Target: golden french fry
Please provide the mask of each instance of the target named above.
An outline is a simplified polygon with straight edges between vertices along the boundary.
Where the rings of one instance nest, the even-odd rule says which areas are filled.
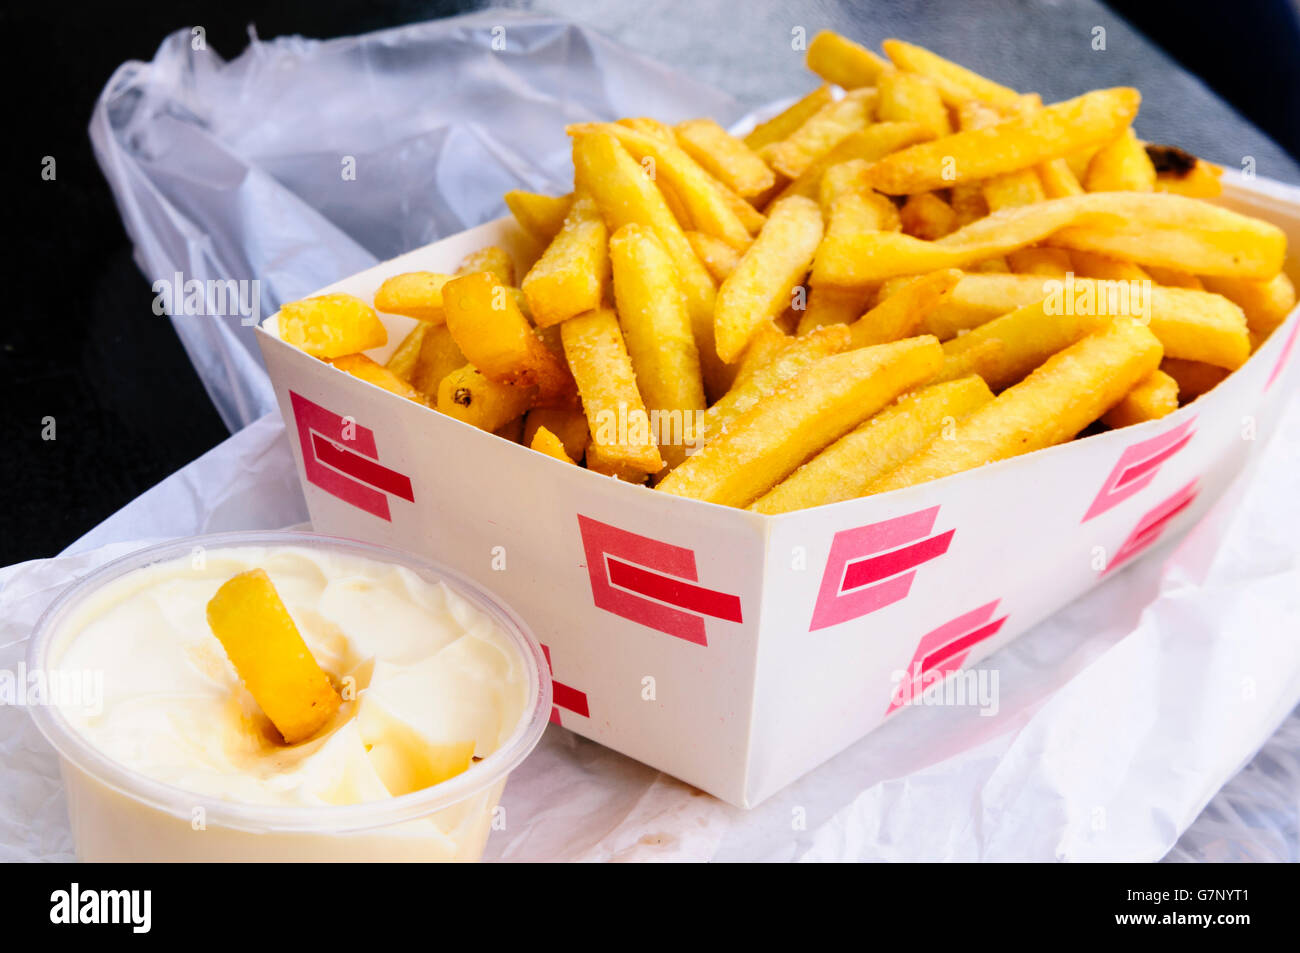
[[[471,364],[467,364],[443,376],[437,387],[437,408],[441,413],[481,429],[494,432],[520,416],[532,406],[537,394],[537,387],[494,382],[485,376]]]
[[[418,271],[393,276],[385,280],[375,294],[374,305],[376,310],[393,314],[398,314],[435,324],[442,323],[444,319],[442,304],[442,288],[453,276],[425,271]]]
[[[645,475],[658,472],[664,464],[655,442],[650,419],[637,386],[635,372],[615,313],[608,309],[599,309],[573,318],[561,325],[564,351],[580,392],[592,437],[587,453],[589,468],[593,462],[593,451],[606,466],[625,467]]]
[[[760,194],[775,186],[776,177],[773,172],[754,151],[741,140],[732,136],[712,119],[697,119],[679,123],[675,128],[678,143],[706,172],[740,196],[746,198]]]
[[[1210,198],[1220,195],[1222,191],[1220,179],[1222,169],[1172,147],[1147,145],[1146,150],[1157,170],[1154,190],[1171,192],[1189,197]],[[1172,151],[1191,160],[1188,164],[1181,159],[1174,160],[1169,157]]]
[[[1124,395],[1159,366],[1162,351],[1158,340],[1135,319],[1120,317],[1047,360],[1028,377],[972,413],[957,426],[954,440],[936,440],[905,462],[871,484],[867,492],[875,495],[934,480],[985,464],[1042,449],[1069,440],[1119,402]]]
[[[832,96],[829,86],[823,85],[799,99],[789,107],[770,119],[757,125],[744,139],[746,145],[757,153],[765,146],[788,138],[808,120],[832,100]]]
[[[1084,189],[1064,158],[1058,158],[1047,161],[1037,167],[1045,198],[1059,198],[1083,193]]]
[[[881,74],[878,83],[879,98],[876,107],[876,117],[878,121],[891,122],[916,122],[926,127],[936,138],[950,135],[953,131],[948,109],[939,94],[937,86],[929,79],[919,74],[890,69]]]
[[[487,377],[497,383],[537,387],[540,402],[559,404],[570,402],[576,392],[574,382],[562,359],[546,346],[520,311],[514,299],[490,272],[476,272],[450,281],[444,288],[444,305],[447,327],[466,358]]]
[[[580,195],[574,200],[561,228],[522,281],[522,290],[534,320],[541,327],[557,324],[577,314],[600,307],[606,295],[609,281],[609,264],[607,248],[608,232],[597,203],[588,195]]]
[[[449,374],[465,365],[467,360],[447,328],[443,325],[424,325],[427,329],[422,338],[419,353],[409,381],[419,390],[435,400],[442,380]]]
[[[731,376],[717,355],[714,339],[713,320],[716,287],[711,276],[692,248],[683,230],[666,205],[660,192],[646,176],[641,167],[613,136],[602,134],[587,134],[574,137],[574,158],[576,183],[592,193],[611,231],[631,223],[647,225],[673,260],[679,285],[685,295],[708,392],[711,397],[724,392]]]
[[[266,571],[259,568],[240,573],[222,584],[206,606],[206,620],[248,691],[288,744],[296,744],[312,736],[331,720],[343,702],[327,675],[313,657]]]
[[[515,272],[513,260],[508,252],[497,246],[487,246],[466,256],[457,268],[456,276],[460,277],[482,273],[490,274],[500,286],[510,287],[515,285]]]
[[[773,515],[863,496],[870,484],[914,455],[961,419],[994,398],[985,381],[974,375],[957,380],[936,384],[903,396],[819,453],[750,506],[750,510]]]
[[[1070,253],[1070,260],[1076,275],[1080,277],[1108,280],[1137,281],[1149,280],[1150,276],[1147,271],[1132,263],[1088,252],[1076,250]]]
[[[866,186],[864,174],[871,164],[865,159],[854,159],[828,167],[819,185],[817,197],[825,219],[830,224],[836,212],[846,203],[854,204],[854,211],[848,222],[855,230],[899,230],[902,226],[899,210],[891,200]]]
[[[1070,253],[1062,249],[1045,247],[1030,247],[1009,252],[1005,257],[1012,273],[1050,277],[1063,278],[1073,270]]]
[[[1091,282],[1082,278],[1052,283],[1048,297],[990,321],[945,343],[945,379],[977,372],[997,391],[1026,375],[1047,358],[1118,315],[1140,317],[1147,324],[1168,356],[1205,362],[1234,369],[1244,363],[1250,352],[1249,339],[1241,310],[1223,297],[1189,290]],[[970,351],[989,339],[1001,342],[1001,348],[977,356]]]
[[[1204,290],[1204,286],[1200,279],[1188,272],[1178,269],[1152,265],[1146,269],[1151,279],[1156,283],[1163,286],[1198,290]]]
[[[1156,180],[1156,169],[1130,126],[1121,135],[1098,150],[1089,163],[1082,185],[1088,191],[1153,191]]]
[[[576,465],[574,459],[569,456],[563,443],[558,437],[545,427],[539,427],[534,434],[529,444],[530,448],[543,454],[554,458],[563,462]]]
[[[1161,362],[1160,369],[1174,379],[1177,383],[1180,402],[1186,404],[1207,393],[1220,383],[1230,372],[1224,368],[1201,362],[1167,357]]]
[[[816,34],[808,46],[806,56],[806,67],[828,82],[849,90],[861,87],[875,86],[882,73],[890,69],[889,63],[877,54],[833,31],[824,30]]]
[[[906,234],[923,240],[934,241],[954,231],[957,227],[957,217],[952,207],[939,196],[931,192],[923,192],[908,197],[900,211],[901,230]]]
[[[675,466],[684,458],[686,442],[693,441],[697,415],[706,405],[698,353],[685,304],[675,278],[673,264],[648,227],[632,224],[621,227],[610,239],[610,254],[619,322],[636,377],[637,387],[648,411],[658,412],[658,440],[661,454],[668,466]],[[665,419],[672,424],[665,429]]]
[[[1163,265],[1205,274],[1268,278],[1280,271],[1286,248],[1285,234],[1274,225],[1197,200],[1166,193],[1107,192],[1086,194],[1004,209],[931,243],[893,232],[869,232],[822,242],[813,270],[813,282],[850,286],[950,267],[964,267],[1045,240],[1052,246],[1087,251],[1148,265]]]
[[[856,321],[867,312],[874,296],[874,289],[870,287],[856,288],[843,288],[827,285],[809,289],[807,306],[796,328],[796,336],[802,336],[817,328],[838,324],[849,325]]]
[[[822,215],[818,204],[797,195],[775,203],[762,230],[718,292],[714,318],[717,353],[727,363],[736,361],[761,323],[777,316],[790,301],[793,289],[803,281],[823,233]]]
[[[732,506],[747,506],[803,463],[904,392],[926,381],[939,369],[943,352],[935,338],[923,337],[850,351],[820,360],[767,399],[757,403],[662,480],[655,489],[667,493]]]
[[[647,117],[629,117],[617,120],[617,124],[627,127],[636,131],[652,135],[672,144],[679,144],[679,140],[673,128],[663,122]]]
[[[791,336],[775,321],[769,321],[761,325],[748,344],[736,365],[736,372],[732,386],[733,390],[761,367],[769,362],[791,342]]]
[[[363,354],[352,354],[329,359],[328,363],[342,371],[397,395],[423,405],[429,405],[425,395],[391,370]]]
[[[955,108],[970,100],[977,100],[996,105],[1016,105],[1022,97],[1016,91],[991,81],[924,48],[895,39],[887,39],[882,44],[885,53],[897,68],[928,77],[937,87],[946,104]]]
[[[687,239],[695,253],[715,280],[721,284],[735,269],[740,260],[741,253],[725,242],[705,233],[691,230],[686,233]]]
[[[426,333],[433,327],[425,322],[418,322],[402,341],[384,365],[390,371],[408,383],[412,383],[415,370]]]
[[[851,344],[851,335],[847,327],[839,324],[813,330],[806,335],[793,339],[787,338],[781,347],[766,361],[759,364],[743,376],[738,374],[734,386],[705,412],[701,440],[705,441],[728,429],[731,423],[759,402],[772,394],[821,359],[847,350]]]
[[[287,303],[280,310],[278,320],[279,334],[282,340],[312,356],[325,359],[339,357],[382,346],[387,343],[387,331],[371,307],[355,296],[344,294],[328,294]]]
[[[924,321],[926,314],[941,303],[962,278],[962,273],[954,268],[934,272],[916,279],[863,315],[849,326],[854,348],[886,343],[913,336]]]
[[[544,428],[556,436],[562,443],[566,453],[572,460],[582,461],[590,440],[590,433],[586,417],[581,409],[567,408],[535,408],[528,411],[525,418],[521,442],[531,446],[538,430]]]
[[[1101,418],[1106,425],[1114,429],[1159,419],[1179,409],[1179,390],[1177,381],[1166,373],[1158,369],[1140,382]]]
[[[796,194],[817,199],[822,178],[829,169],[841,164],[861,159],[871,163],[902,148],[932,139],[933,134],[921,124],[912,122],[883,122],[872,124],[846,136],[833,147],[816,158],[797,178],[785,185],[777,195],[777,199]],[[862,191],[870,191],[870,186],[863,174],[861,186]]]
[[[869,175],[871,186],[887,194],[902,195],[948,187],[1035,166],[1074,150],[1110,141],[1129,125],[1138,108],[1140,97],[1135,89],[1123,87],[1091,92],[1028,114],[1013,116],[991,126],[963,131],[941,139],[910,146],[876,161]]]
[[[1207,276],[1202,279],[1206,289],[1227,298],[1239,306],[1244,312],[1251,334],[1260,340],[1267,338],[1286,318],[1296,305],[1296,290],[1290,278],[1282,271],[1268,279],[1247,279]]]
[[[504,201],[521,228],[541,245],[549,244],[560,231],[573,203],[573,195],[554,197],[514,189],[504,194]]]
[[[662,181],[681,202],[689,221],[695,229],[717,237],[739,249],[747,247],[751,239],[750,233],[722,193],[720,185],[693,159],[675,143],[619,124],[583,124],[567,127],[570,134],[578,137],[594,134],[611,134],[640,164],[653,181]]]
[[[763,147],[758,153],[772,168],[791,179],[796,179],[810,167],[818,157],[828,152],[847,136],[868,126],[876,96],[874,88],[852,90],[841,100],[830,102],[787,138]]]

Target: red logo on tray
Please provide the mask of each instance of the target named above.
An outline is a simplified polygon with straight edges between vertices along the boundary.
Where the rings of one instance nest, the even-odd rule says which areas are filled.
[[[388,494],[413,502],[413,490],[409,478],[378,463],[378,454],[373,431],[340,416],[290,390],[290,395],[307,481],[332,495],[386,521],[391,521]]]
[[[549,646],[541,645],[548,667],[552,675],[552,682],[553,704],[549,721],[554,724],[562,726],[560,711],[561,707],[583,717],[589,717],[588,697],[586,693],[555,680],[553,665]]]
[[[1266,383],[1265,391],[1271,388],[1276,379],[1280,375],[1288,361],[1296,343],[1298,333],[1300,333],[1300,320],[1293,327],[1283,347]]]
[[[918,567],[945,554],[956,530],[931,535],[940,507],[934,507],[885,521],[838,532],[833,539],[809,630],[813,631],[860,617],[906,598]]]
[[[911,699],[919,696],[929,686],[959,670],[975,646],[997,634],[1002,628],[1007,618],[1006,614],[996,619],[992,618],[1001,599],[995,600],[957,617],[931,631],[922,637],[906,670],[906,676],[896,689],[885,714],[891,714]]]
[[[742,622],[740,597],[699,586],[694,551],[623,530],[578,514],[578,519],[595,606],[664,633],[701,645],[706,645],[705,616],[737,623]]]
[[[1187,445],[1194,435],[1195,415],[1178,426],[1164,433],[1132,445],[1125,450],[1081,521],[1086,522],[1110,509],[1137,493],[1151,483],[1161,465]]]
[[[1158,540],[1170,521],[1190,506],[1199,492],[1198,481],[1194,479],[1146,513],[1115,554],[1103,574],[1108,573],[1151,546]]]

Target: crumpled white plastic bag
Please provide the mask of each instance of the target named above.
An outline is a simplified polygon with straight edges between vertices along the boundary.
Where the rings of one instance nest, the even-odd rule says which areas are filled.
[[[582,26],[554,18],[494,10],[323,42],[290,36],[262,43],[254,34],[246,51],[227,63],[185,29],[168,36],[150,63],[128,62],[115,72],[98,100],[89,129],[95,152],[116,199],[142,271],[171,302],[177,281],[258,280],[260,317],[273,313],[280,305],[388,258],[504,214],[503,193],[516,188],[560,194],[571,189],[572,171],[566,124],[648,114],[669,122],[705,114],[730,123],[741,111],[732,97],[667,69]],[[219,413],[233,432],[275,409],[273,394],[245,315],[172,314],[172,322]]]
[[[1292,491],[1300,463],[1300,401],[1294,401],[1270,445],[1180,543],[1168,543],[1057,613],[981,664],[999,672],[998,713],[987,718],[971,707],[910,709],[750,812],[739,810],[559,727],[549,727],[538,749],[512,774],[505,793],[506,829],[492,835],[486,857],[497,860],[940,860],[1241,859],[1294,861],[1300,858],[1300,711],[1290,713],[1300,699],[1300,561],[1300,501]],[[279,415],[269,415],[143,495],[59,557],[0,569],[0,668],[14,670],[38,615],[63,586],[101,563],[153,540],[203,532],[286,527],[307,517]],[[0,706],[0,860],[70,860],[72,846],[54,754],[22,709]]]

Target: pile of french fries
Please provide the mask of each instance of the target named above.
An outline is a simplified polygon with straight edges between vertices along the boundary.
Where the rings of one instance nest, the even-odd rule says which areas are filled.
[[[1220,193],[1219,169],[1176,148],[1143,144],[1131,128],[1141,96],[1132,88],[1101,89],[1049,106],[915,46],[888,39],[883,56],[826,31],[808,46],[808,67],[826,83],[739,139],[708,118],[667,125],[645,117],[571,126],[576,188],[562,197],[511,191],[505,202],[538,249],[520,279],[510,255],[491,246],[469,257],[454,275],[419,272],[391,276],[369,303],[341,294],[287,304],[280,315],[282,338],[366,381],[570,464],[676,495],[774,514],[897,489],[1095,433],[1159,418],[1208,391],[1249,357],[1295,306],[1295,289],[1282,271],[1286,238],[1277,227],[1203,201]],[[375,310],[419,321],[384,366],[360,353],[387,343]]]

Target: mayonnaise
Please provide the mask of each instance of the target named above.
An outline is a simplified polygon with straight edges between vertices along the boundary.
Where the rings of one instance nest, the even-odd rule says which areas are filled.
[[[493,618],[444,585],[426,581],[409,569],[338,551],[285,546],[221,548],[131,571],[88,596],[62,626],[53,669],[103,673],[101,704],[62,709],[75,731],[106,756],[140,774],[190,792],[249,804],[340,805],[378,801],[410,792],[415,782],[407,764],[421,748],[473,740],[476,759],[492,754],[516,729],[530,700],[527,672],[518,650]],[[267,571],[314,657],[346,699],[335,719],[311,739],[287,746],[243,686],[206,622],[205,607],[219,586],[236,573],[259,567]]]

